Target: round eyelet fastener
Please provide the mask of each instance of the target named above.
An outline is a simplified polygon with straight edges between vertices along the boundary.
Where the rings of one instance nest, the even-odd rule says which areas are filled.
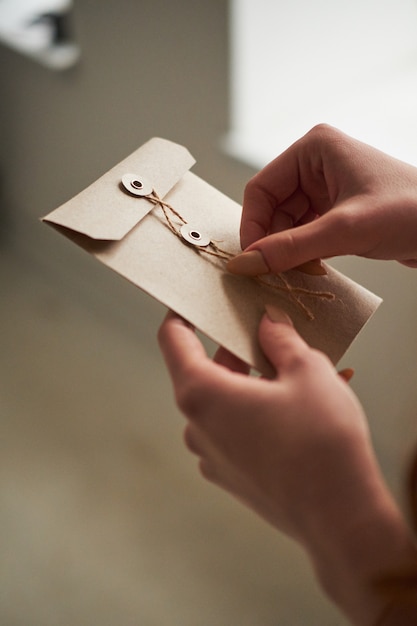
[[[147,196],[151,194],[153,190],[152,184],[142,176],[137,174],[131,173],[127,173],[122,176],[122,184],[125,189],[130,193],[136,196]]]
[[[202,232],[198,229],[189,224],[183,224],[180,229],[181,235],[186,242],[199,247],[206,247],[210,244],[211,240],[209,236]]]

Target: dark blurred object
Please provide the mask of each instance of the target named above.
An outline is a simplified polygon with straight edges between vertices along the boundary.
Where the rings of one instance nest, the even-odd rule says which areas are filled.
[[[45,24],[49,27],[51,34],[51,45],[58,44],[68,43],[72,40],[71,33],[70,16],[69,12],[64,12],[60,13],[56,12],[50,12],[38,16],[29,23],[29,26],[39,24]]]
[[[71,19],[72,5],[70,1],[58,3],[51,1],[47,7],[44,2],[39,5],[39,11],[32,3],[28,6],[23,2],[17,3],[12,0],[8,0],[0,4],[0,41],[15,50],[28,56],[53,69],[62,70],[72,66],[79,60],[80,52],[74,38]]]

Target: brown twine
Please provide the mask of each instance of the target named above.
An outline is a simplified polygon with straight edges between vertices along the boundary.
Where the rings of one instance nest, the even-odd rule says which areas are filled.
[[[314,320],[314,316],[310,309],[300,300],[300,295],[311,297],[316,297],[321,299],[334,300],[335,296],[332,292],[315,291],[300,287],[295,287],[290,284],[284,274],[282,273],[275,275],[282,281],[282,285],[272,283],[268,280],[260,276],[254,277],[258,283],[271,289],[286,292],[294,302],[304,313],[309,320]],[[169,228],[177,237],[184,241],[180,231],[175,225],[172,219],[172,215],[176,217],[183,225],[188,223],[172,206],[160,198],[154,190],[153,192],[146,197],[155,205],[161,208]],[[198,252],[216,257],[223,261],[227,261],[234,257],[234,254],[222,249],[211,239],[209,246],[195,248]]]

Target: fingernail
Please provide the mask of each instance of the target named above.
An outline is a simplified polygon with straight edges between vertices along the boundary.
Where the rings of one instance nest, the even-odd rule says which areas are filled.
[[[345,380],[347,382],[349,382],[352,378],[354,375],[354,370],[351,368],[345,368],[339,372],[339,376]]]
[[[294,268],[294,269],[308,275],[327,275],[327,271],[325,267],[320,259],[315,259],[304,263]]]
[[[228,261],[227,266],[228,271],[234,274],[239,274],[249,276],[255,276],[269,273],[269,269],[261,252],[257,250],[253,250],[248,252],[244,252],[234,257]]]
[[[293,326],[291,318],[281,309],[271,304],[266,304],[265,307],[266,313],[271,322],[278,323],[282,323]]]

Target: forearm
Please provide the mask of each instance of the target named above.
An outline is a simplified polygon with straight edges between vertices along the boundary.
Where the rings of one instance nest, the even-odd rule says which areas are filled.
[[[416,593],[408,597],[398,598],[392,601],[386,608],[374,626],[415,626],[417,623],[417,604]]]
[[[351,512],[347,515],[353,519],[334,519],[334,532],[327,532],[325,541],[318,541],[310,554],[319,579],[326,593],[350,619],[355,626],[406,626],[417,623],[417,553],[411,534],[395,503],[382,483],[360,503],[351,502]],[[361,514],[357,515],[358,507],[362,508]]]

